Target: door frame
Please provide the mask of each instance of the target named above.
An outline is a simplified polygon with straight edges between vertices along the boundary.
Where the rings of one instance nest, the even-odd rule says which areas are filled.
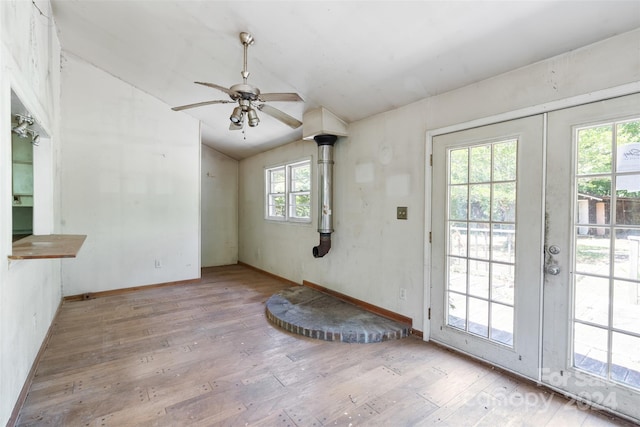
[[[635,82],[562,99],[515,110],[443,127],[431,129],[426,132],[425,151],[425,170],[429,169],[425,174],[424,227],[424,278],[423,301],[423,341],[429,341],[431,330],[430,314],[431,310],[431,260],[432,252],[430,235],[432,227],[431,202],[432,193],[431,188],[433,180],[433,169],[431,164],[433,140],[436,136],[483,126],[563,109],[574,107],[581,105],[640,92],[640,82]],[[546,148],[546,131],[543,140]],[[545,160],[547,153],[543,153]],[[539,375],[538,382],[542,381]]]

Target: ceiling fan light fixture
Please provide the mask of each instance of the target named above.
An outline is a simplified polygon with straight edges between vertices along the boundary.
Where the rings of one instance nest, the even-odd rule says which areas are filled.
[[[28,124],[26,121],[22,121],[22,122],[13,128],[12,129],[13,132],[22,137],[25,137]]]
[[[247,111],[248,123],[250,127],[254,127],[258,125],[260,121],[256,112],[255,109],[251,108]]]
[[[243,112],[242,107],[238,106],[236,107],[235,107],[230,117],[231,122],[237,125],[238,125],[242,122],[243,116]]]

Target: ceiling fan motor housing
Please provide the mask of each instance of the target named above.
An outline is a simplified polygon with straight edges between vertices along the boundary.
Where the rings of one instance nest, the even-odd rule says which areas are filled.
[[[244,84],[237,84],[230,87],[230,92],[232,92],[231,98],[235,100],[243,99],[252,101],[256,101],[259,99],[260,91],[259,89],[251,85],[242,83]]]

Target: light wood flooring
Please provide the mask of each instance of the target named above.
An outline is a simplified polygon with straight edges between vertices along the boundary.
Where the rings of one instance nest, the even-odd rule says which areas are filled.
[[[632,425],[605,414],[586,410],[557,395],[415,337],[370,344],[350,344],[317,340],[283,332],[265,319],[265,301],[275,292],[290,285],[242,266],[204,269],[201,283],[144,290],[83,301],[65,302],[54,322],[53,332],[16,425],[95,426],[290,426],[369,425],[394,426],[434,425],[449,426],[589,426]]]

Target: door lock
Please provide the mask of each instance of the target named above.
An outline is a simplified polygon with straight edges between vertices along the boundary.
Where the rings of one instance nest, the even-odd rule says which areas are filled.
[[[558,245],[549,245],[546,250],[547,252],[545,266],[544,270],[546,274],[552,275],[556,275],[560,274],[561,269],[554,258],[554,255],[558,255],[561,251]]]
[[[560,253],[560,248],[556,245],[551,245],[548,249],[549,254],[554,255],[556,255]]]
[[[552,275],[558,275],[560,272],[560,267],[557,265],[548,265],[545,269],[546,273]]]

